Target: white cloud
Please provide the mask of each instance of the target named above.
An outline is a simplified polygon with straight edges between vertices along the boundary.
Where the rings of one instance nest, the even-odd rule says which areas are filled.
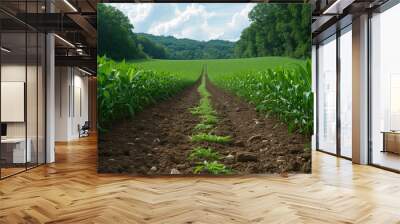
[[[207,12],[203,5],[195,4],[189,4],[183,11],[176,7],[174,17],[169,21],[154,23],[153,25],[149,30],[150,33],[157,35],[164,35],[174,33],[179,37],[186,37],[191,38],[193,34],[195,34],[197,30],[202,28],[200,27],[204,27],[204,23],[207,23],[207,20],[213,17],[216,14],[212,12]]]
[[[248,26],[249,26],[250,22],[248,17],[248,13],[250,12],[255,5],[254,3],[248,3],[240,12],[234,13],[227,25],[229,26],[226,30],[226,38],[235,41],[239,39],[241,31]]]
[[[231,20],[228,24],[229,27],[234,27],[248,25],[249,21],[248,16],[248,14],[254,6],[254,4],[250,3],[248,3],[241,11],[236,13],[233,15]]]
[[[147,3],[139,4],[135,4],[135,7],[131,7],[131,5],[127,4],[113,3],[115,4],[110,4],[113,6],[122,11],[129,19],[133,25],[134,25],[143,21],[147,19],[148,19],[149,16],[153,8],[154,4]]]
[[[156,35],[171,35],[178,38],[187,38],[199,40],[206,40],[217,39],[230,40],[234,41],[239,39],[241,31],[250,24],[248,17],[248,13],[255,5],[254,3],[238,4],[209,4],[193,3],[189,4],[181,3],[168,4],[162,3],[128,3],[126,4],[111,4],[122,11],[128,17],[135,28],[135,32],[141,32],[150,33]]]

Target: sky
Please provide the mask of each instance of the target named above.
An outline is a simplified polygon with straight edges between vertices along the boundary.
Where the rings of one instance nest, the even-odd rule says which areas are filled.
[[[249,26],[250,22],[248,18],[248,14],[255,5],[254,3],[238,3],[234,4],[202,3],[111,3],[109,4],[117,8],[127,16],[134,27],[134,33],[147,33],[156,35],[173,36],[177,38],[186,38],[204,41],[215,39],[223,40],[236,41],[240,38],[241,31],[245,28]]]

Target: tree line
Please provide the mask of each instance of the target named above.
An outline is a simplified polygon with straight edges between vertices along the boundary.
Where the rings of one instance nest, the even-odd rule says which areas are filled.
[[[166,51],[166,58],[171,59],[209,59],[230,58],[233,56],[235,43],[233,42],[221,40],[199,41],[185,38],[181,39],[178,39],[172,36],[157,36],[149,34],[141,33],[137,33],[138,37],[146,38],[151,41],[160,44],[165,47]]]
[[[251,57],[274,56],[285,56],[297,58],[309,58],[311,47],[311,7],[307,4],[261,4],[256,5],[249,13],[249,18],[251,22],[250,26],[242,31],[240,38],[235,47],[235,57]]]
[[[133,33],[134,27],[123,13],[114,7],[103,4],[99,4],[98,9],[98,54],[107,56],[116,60],[147,59],[147,58],[164,59],[211,59],[256,57],[269,56],[285,56],[297,58],[309,58],[311,46],[310,28],[311,22],[311,10],[309,6],[305,4],[267,4],[259,3],[249,12],[250,26],[242,31],[240,38],[237,42],[233,42],[221,40],[200,41],[188,39],[180,39],[170,36],[157,36],[149,34],[139,33]]]
[[[116,60],[131,59],[141,59],[151,57],[154,52],[153,56],[162,58],[165,57],[165,51],[164,47],[160,45],[143,38],[138,38],[136,34],[133,33],[134,26],[130,22],[128,18],[124,14],[114,7],[103,4],[98,4],[98,22],[97,26],[98,30],[98,55],[105,55]]]

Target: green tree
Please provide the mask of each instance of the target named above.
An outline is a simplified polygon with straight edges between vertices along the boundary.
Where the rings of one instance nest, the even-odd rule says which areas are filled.
[[[221,40],[199,41],[185,38],[179,39],[172,36],[157,36],[149,34],[142,33],[138,33],[137,35],[139,39],[142,37],[147,39],[159,46],[163,46],[165,48],[168,59],[211,59],[232,58],[234,54],[234,47],[235,43],[233,42]],[[156,57],[149,52],[144,48],[145,53],[154,58],[161,58],[159,54]]]
[[[305,4],[267,4],[261,3],[257,5],[250,11],[249,16],[251,23],[249,27],[242,31],[240,39],[235,46],[235,56],[240,57],[280,56],[286,56],[298,58],[310,58],[311,40],[310,32],[311,26],[311,9],[309,5]]]
[[[116,60],[145,58],[147,56],[139,49],[137,42],[137,38],[133,31],[134,28],[127,17],[121,12],[112,6],[108,6],[103,4],[98,4],[98,55],[105,55],[112,58]]]
[[[168,57],[166,48],[164,46],[153,42],[143,36],[139,36],[138,35],[137,40],[139,44],[142,48],[142,51],[146,53],[149,57],[159,59],[164,59]]]

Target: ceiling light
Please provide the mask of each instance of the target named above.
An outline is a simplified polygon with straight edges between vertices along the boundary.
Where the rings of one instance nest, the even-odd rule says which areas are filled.
[[[67,4],[73,11],[78,12],[78,11],[68,0],[64,0],[65,4]]]
[[[78,67],[78,71],[79,70],[84,73],[90,76],[93,75],[87,71],[82,69]]]
[[[84,53],[83,49],[79,48],[77,48],[76,51],[78,55],[84,55]]]
[[[356,0],[337,0],[325,10],[324,11],[322,14],[342,14],[344,9],[353,3]]]
[[[75,45],[74,45],[70,42],[60,36],[56,34],[53,35],[65,43],[73,48],[75,48]]]
[[[4,47],[1,47],[1,51],[3,51],[7,53],[10,53],[12,51]]]

